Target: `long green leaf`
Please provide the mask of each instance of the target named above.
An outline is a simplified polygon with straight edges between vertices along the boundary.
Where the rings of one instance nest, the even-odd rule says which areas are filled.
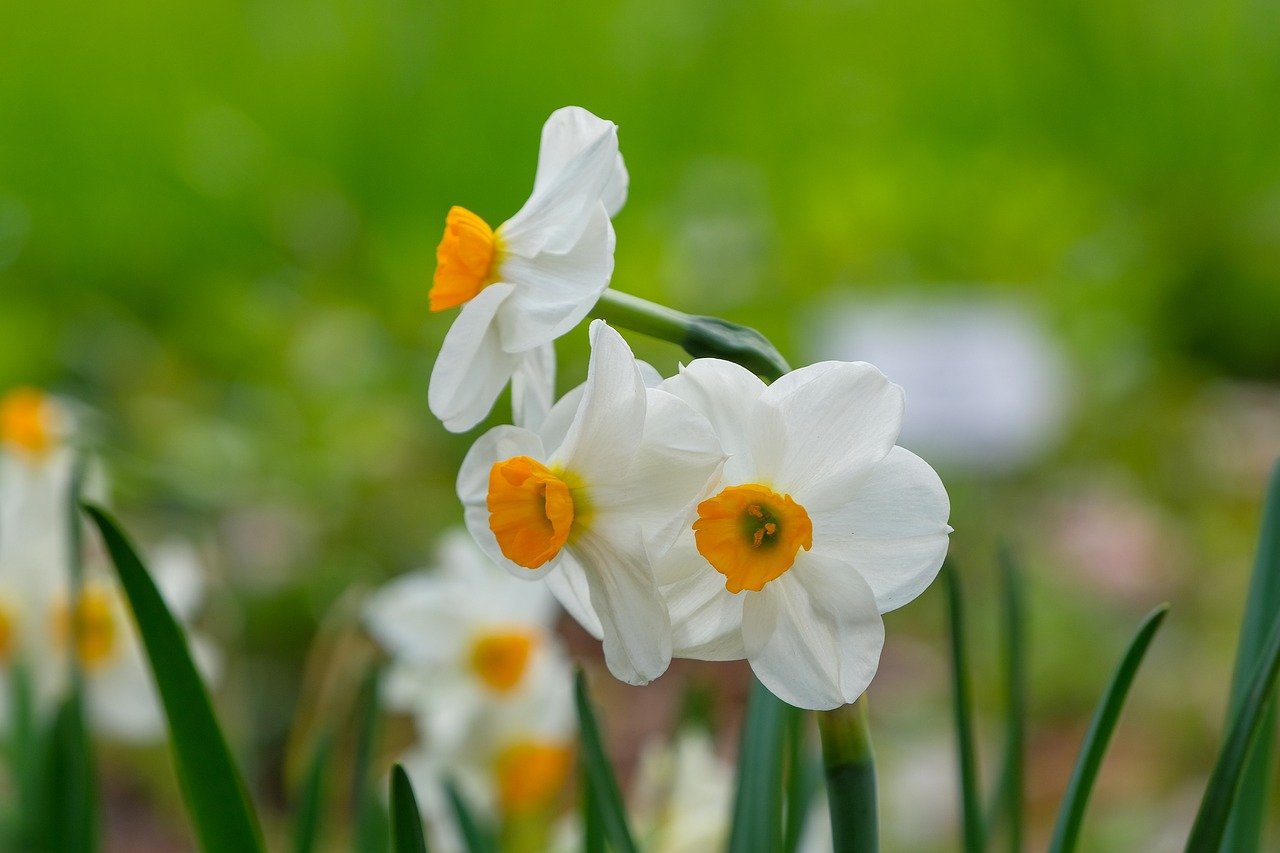
[[[70,853],[92,853],[97,850],[99,833],[96,788],[91,749],[83,715],[82,691],[77,683],[58,709],[48,742],[50,749],[49,759],[44,778],[46,786],[44,812],[50,849]]]
[[[808,716],[802,713],[789,714],[786,739],[785,791],[786,795],[782,853],[793,853],[798,849],[808,817],[811,800],[821,778],[821,768],[810,749],[809,726]]]
[[[997,811],[1003,813],[1007,821],[1007,837],[1009,850],[1018,853],[1022,848],[1024,795],[1023,782],[1025,755],[1026,685],[1024,616],[1024,604],[1021,575],[1008,548],[1001,546],[998,557],[1002,577],[1005,681],[1005,751],[997,791]],[[985,837],[992,837],[989,830]]]
[[[361,687],[358,714],[356,750],[351,783],[351,800],[355,823],[352,845],[354,853],[385,853],[389,849],[388,816],[381,802],[381,797],[375,793],[372,775],[377,743],[380,708],[379,695],[380,672],[373,666],[366,675]]]
[[[877,853],[879,846],[878,815],[874,755],[870,739],[865,694],[854,703],[817,714],[822,741],[832,833],[834,853]]]
[[[41,846],[40,839],[44,833],[42,818],[43,763],[47,750],[35,718],[34,698],[30,672],[24,662],[19,660],[9,667],[10,729],[6,746],[14,787],[16,814],[5,816],[14,818],[13,839],[4,839],[16,849],[34,849]]]
[[[575,699],[579,718],[581,759],[586,782],[590,789],[594,804],[598,808],[605,837],[618,853],[635,853],[638,849],[633,839],[616,779],[604,747],[598,723],[587,693],[585,675],[580,669],[575,676]]]
[[[445,783],[445,790],[461,834],[469,853],[489,853],[495,848],[490,834],[478,821],[454,782],[450,780]]]
[[[393,769],[391,783],[391,800],[392,821],[391,826],[392,848],[395,853],[427,853],[427,846],[424,834],[421,813],[409,778],[401,765],[396,764]]]
[[[945,578],[948,595],[952,678],[952,702],[957,734],[957,742],[964,850],[968,853],[980,853],[983,849],[983,823],[981,811],[981,793],[978,780],[976,750],[972,726],[972,716],[963,599],[959,579],[953,564],[949,560],[941,571]]]
[[[101,508],[86,505],[85,510],[98,527],[132,609],[148,657],[169,726],[171,748],[184,797],[201,849],[214,853],[225,851],[263,851],[262,835],[243,782],[213,712],[206,689],[193,662],[185,637],[135,550],[113,519]]]
[[[754,678],[741,737],[737,773],[737,786],[729,846],[730,853],[771,853],[779,848],[782,841],[783,794],[783,776],[786,736],[790,715],[801,713],[776,697]]]
[[[1216,763],[1190,835],[1186,849],[1195,853],[1218,850],[1222,843],[1230,813],[1238,792],[1251,747],[1255,741],[1269,707],[1280,668],[1280,621],[1277,621],[1269,637],[1261,659],[1232,723],[1229,734]]]
[[[1247,695],[1251,676],[1261,660],[1267,636],[1280,615],[1280,461],[1273,468],[1268,490],[1250,585],[1247,595],[1234,669],[1228,720],[1238,714]],[[1254,853],[1259,849],[1269,795],[1276,711],[1273,701],[1268,708],[1244,770],[1236,802],[1231,813],[1222,850],[1234,853]]]
[[[1075,849],[1086,806],[1108,745],[1114,732],[1126,698],[1149,645],[1168,612],[1168,605],[1162,605],[1148,614],[1131,642],[1100,701],[1085,737],[1062,802],[1049,849],[1053,853],[1064,853]]]
[[[580,762],[582,766],[580,774],[581,783],[583,839],[583,848],[586,853],[603,853],[607,848],[604,832],[604,818],[598,801],[598,797],[588,779],[584,762]]]
[[[325,783],[332,751],[332,737],[326,732],[319,738],[306,773],[296,808],[297,815],[294,844],[295,853],[312,853],[316,848],[323,811],[323,802],[325,794]]]

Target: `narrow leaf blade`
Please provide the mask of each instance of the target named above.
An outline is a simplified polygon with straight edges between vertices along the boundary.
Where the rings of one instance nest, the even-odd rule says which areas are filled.
[[[981,793],[978,780],[976,750],[972,726],[972,717],[963,598],[958,576],[953,564],[949,560],[943,570],[947,587],[952,671],[952,706],[956,727],[962,813],[963,849],[968,853],[980,853],[983,849],[983,830],[981,808]]]
[[[1049,849],[1053,853],[1075,850],[1086,806],[1109,743],[1114,732],[1130,688],[1150,644],[1168,612],[1168,605],[1161,605],[1146,617],[1132,640],[1102,697],[1086,734],[1062,803]]]
[[[730,853],[771,853],[779,848],[782,840],[783,770],[787,729],[791,715],[801,713],[776,697],[754,678],[742,732],[737,771],[737,786],[729,846]]]
[[[489,853],[495,848],[490,835],[476,818],[454,782],[450,780],[446,782],[445,789],[460,832],[469,853]]]
[[[998,556],[1002,579],[1002,591],[1005,667],[1005,749],[998,790],[997,812],[1003,812],[1007,822],[1008,849],[1014,853],[1022,850],[1024,794],[1023,779],[1025,759],[1026,683],[1025,644],[1025,609],[1021,575],[1012,554],[1007,547],[1001,547]]]
[[[427,848],[421,815],[411,783],[401,764],[396,764],[392,771],[391,790],[391,801],[392,821],[391,826],[392,848],[395,853],[427,853]]]
[[[202,850],[263,851],[263,842],[259,824],[223,734],[215,718],[208,694],[192,659],[185,636],[129,540],[108,513],[97,507],[88,505],[84,509],[100,531],[132,609],[168,722],[172,752],[185,801]]]
[[[82,691],[78,683],[57,710],[49,740],[50,754],[45,776],[46,790],[44,805],[50,848],[68,853],[93,853],[98,847],[98,819],[97,796],[91,749],[83,715]]]
[[[580,669],[575,676],[575,700],[579,717],[581,758],[586,782],[590,789],[593,804],[597,808],[605,837],[617,853],[636,853],[637,849],[629,826],[625,809],[615,776],[604,747],[598,723],[587,693],[585,675]]]
[[[326,733],[318,741],[304,780],[296,808],[297,818],[294,850],[298,853],[311,853],[315,850],[323,812],[323,802],[325,794],[325,780],[332,750],[332,738]]]

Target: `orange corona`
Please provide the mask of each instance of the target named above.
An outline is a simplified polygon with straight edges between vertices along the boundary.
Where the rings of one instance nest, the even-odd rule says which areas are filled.
[[[537,639],[527,631],[505,630],[480,635],[472,643],[468,662],[472,671],[488,688],[498,693],[508,693],[517,687],[524,677]]]
[[[519,565],[529,569],[538,568],[557,555],[568,540],[575,516],[574,502],[568,484],[543,464],[527,456],[517,456],[494,464],[491,470],[487,500],[490,527],[504,556]]]
[[[745,590],[758,591],[790,569],[800,549],[809,550],[812,546],[812,525],[806,510],[787,495],[780,495],[763,485],[748,484],[728,487],[715,496],[700,503],[697,509],[698,519],[693,525],[697,549],[710,564],[726,578],[726,590],[735,594]]]
[[[91,671],[102,667],[114,657],[118,641],[112,594],[107,588],[94,584],[84,586],[76,604],[74,622],[69,604],[61,603],[55,613],[55,630],[58,641],[65,645],[74,641],[77,657],[84,668]]]
[[[522,741],[509,746],[500,753],[496,761],[496,773],[499,798],[504,814],[508,816],[540,811],[550,808],[566,787],[573,761],[573,750],[567,745],[556,742]]]
[[[21,388],[10,392],[0,400],[0,443],[35,456],[46,455],[56,444],[56,408],[48,396],[39,390],[28,388]]]
[[[473,298],[488,284],[493,282],[492,273],[498,253],[498,239],[493,229],[481,218],[465,208],[455,206],[448,212],[444,235],[437,249],[437,266],[429,296],[430,310],[440,311],[461,305]]]

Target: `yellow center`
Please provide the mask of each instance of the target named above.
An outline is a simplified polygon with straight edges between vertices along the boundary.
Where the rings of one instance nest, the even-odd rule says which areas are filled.
[[[693,525],[697,549],[712,566],[726,577],[726,590],[736,594],[743,590],[760,591],[764,585],[785,573],[792,565],[799,550],[812,548],[812,525],[806,510],[787,495],[780,495],[759,483],[727,487],[717,495],[702,502],[697,508],[698,519]]]
[[[55,635],[64,648],[74,640],[77,657],[85,670],[94,670],[109,662],[116,652],[118,639],[118,628],[114,615],[114,600],[110,591],[102,586],[94,584],[84,586],[77,602],[73,621],[70,606],[65,602],[60,603],[55,613]]]
[[[472,671],[488,688],[498,693],[508,693],[520,683],[526,670],[537,639],[531,632],[512,629],[482,634],[474,640],[470,652],[468,662]]]
[[[13,658],[16,649],[18,638],[17,633],[17,621],[14,614],[6,607],[4,603],[0,601],[0,667],[8,664]]]
[[[574,501],[567,483],[543,464],[527,456],[517,456],[495,463],[491,469],[487,502],[490,526],[504,555],[514,563],[529,569],[536,569],[557,555],[568,539],[575,515]]]
[[[0,443],[35,456],[43,455],[52,449],[56,442],[56,409],[49,397],[38,389],[22,388],[10,392],[0,400]]]
[[[431,311],[440,311],[461,305],[473,298],[488,284],[492,283],[495,260],[499,254],[498,238],[493,229],[480,217],[462,207],[453,206],[447,216],[444,235],[437,249],[437,266],[429,296]]]
[[[499,799],[504,815],[524,814],[549,809],[565,787],[573,764],[573,754],[571,746],[558,742],[520,741],[507,747],[498,756],[495,767]]]

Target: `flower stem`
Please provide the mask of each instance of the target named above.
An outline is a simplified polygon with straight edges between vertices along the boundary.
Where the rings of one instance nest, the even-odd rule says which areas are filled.
[[[790,370],[786,361],[768,339],[754,329],[713,317],[687,314],[610,288],[603,293],[593,314],[615,326],[628,329],[679,345],[694,358],[714,357],[736,362],[771,382]]]
[[[865,694],[854,703],[817,714],[822,743],[834,848],[837,853],[873,853],[878,850],[878,827],[874,757],[870,738]]]

